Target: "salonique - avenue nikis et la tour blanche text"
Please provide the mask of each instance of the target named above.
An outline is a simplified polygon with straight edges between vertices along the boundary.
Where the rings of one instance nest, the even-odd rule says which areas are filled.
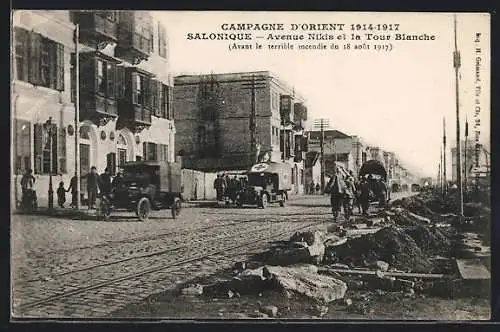
[[[390,23],[384,24],[378,23],[374,24],[338,23],[293,23],[289,24],[277,23],[222,23],[220,26],[221,31],[217,32],[188,32],[186,35],[187,40],[253,40],[254,37],[270,40],[338,40],[342,39],[376,41],[380,40],[387,41],[424,40],[435,40],[436,36],[432,34],[410,34],[401,32],[401,24],[397,23]]]

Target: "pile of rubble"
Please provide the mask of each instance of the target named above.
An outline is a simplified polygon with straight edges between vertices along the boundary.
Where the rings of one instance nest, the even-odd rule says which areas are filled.
[[[279,291],[288,299],[298,296],[305,297],[319,304],[321,308],[332,301],[343,300],[344,305],[351,306],[352,300],[345,295],[348,290],[374,290],[403,293],[410,296],[427,288],[447,292],[452,278],[445,274],[452,270],[452,251],[456,249],[454,245],[454,233],[446,222],[456,217],[449,212],[449,207],[443,199],[434,195],[421,195],[393,202],[390,207],[380,212],[374,217],[356,217],[341,225],[334,225],[323,231],[308,231],[294,234],[289,240],[272,243],[270,249],[253,257],[253,261],[260,268],[248,269],[244,261],[234,265],[232,278],[207,285],[193,285],[181,290],[184,295],[199,295],[229,298],[255,294],[261,295],[269,291]],[[471,205],[468,209],[479,215],[486,213],[484,207]],[[276,317],[276,310],[267,310],[269,316]]]

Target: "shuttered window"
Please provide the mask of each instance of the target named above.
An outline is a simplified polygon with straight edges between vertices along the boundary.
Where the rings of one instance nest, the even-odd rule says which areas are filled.
[[[148,161],[156,161],[158,160],[157,151],[157,145],[154,143],[148,142],[144,142],[143,145],[143,160]]]
[[[50,173],[50,157],[51,159],[50,150],[50,140],[47,135],[47,133],[44,129],[42,124],[35,124],[34,141],[35,163],[35,173],[40,174],[46,174]],[[58,174],[58,166],[59,162],[58,157],[58,153],[62,153],[58,150],[58,146],[59,136],[57,131],[57,127],[54,123],[52,129],[53,134],[52,139],[52,174]]]
[[[161,111],[160,105],[161,95],[161,82],[160,82],[156,80],[151,80],[152,105],[153,113],[156,117],[161,117],[162,112]]]
[[[16,174],[23,174],[26,170],[31,168],[31,126],[30,122],[16,119],[15,122],[15,141],[13,145],[14,150],[13,153],[15,165],[14,164]]]
[[[166,58],[167,56],[167,41],[166,30],[164,26],[160,23],[158,23],[158,53],[160,57]]]
[[[116,173],[116,153],[108,153],[107,156],[107,168],[109,169],[111,176],[114,176]]]
[[[16,55],[18,79],[29,82],[37,86],[41,86],[61,91],[65,90],[64,83],[64,46],[37,33],[18,28],[16,31]]]
[[[168,145],[164,144],[157,144],[157,151],[158,161],[168,161]]]
[[[59,174],[63,174],[67,173],[67,169],[66,144],[66,130],[64,127],[60,127],[58,132],[59,136],[58,135],[57,150],[58,148],[57,153],[59,170]]]
[[[28,30],[21,28],[17,27],[14,29],[15,47],[16,69],[17,79],[23,81],[29,81],[29,49],[30,45],[29,32]]]
[[[123,66],[116,66],[116,86],[117,92],[116,90],[117,99],[124,99],[126,94],[125,74],[125,70]]]
[[[173,109],[173,87],[168,86],[163,84],[162,89],[162,105],[161,103],[162,108],[161,109],[162,117],[172,120],[174,118]]]

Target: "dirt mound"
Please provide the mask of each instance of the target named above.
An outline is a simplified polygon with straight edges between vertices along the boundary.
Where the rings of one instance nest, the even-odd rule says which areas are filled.
[[[415,227],[409,228],[405,230],[405,233],[411,237],[425,254],[432,255],[445,255],[449,253],[451,249],[451,239],[438,229],[422,225],[416,225]]]
[[[384,261],[389,263],[390,267],[405,271],[416,272],[428,272],[432,270],[432,265],[417,244],[414,239],[401,230],[394,227],[386,227],[376,233],[353,239],[342,245],[335,247],[334,253],[337,260],[342,263],[354,266],[367,266],[371,262],[379,260]]]

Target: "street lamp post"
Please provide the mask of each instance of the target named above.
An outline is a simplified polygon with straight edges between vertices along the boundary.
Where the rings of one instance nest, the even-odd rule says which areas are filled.
[[[49,211],[53,211],[53,185],[52,181],[53,165],[53,137],[54,131],[53,133],[54,125],[53,127],[52,117],[49,117],[45,124],[45,129],[47,133],[48,137],[49,151],[50,154],[49,159],[49,178],[48,201],[48,207]]]

